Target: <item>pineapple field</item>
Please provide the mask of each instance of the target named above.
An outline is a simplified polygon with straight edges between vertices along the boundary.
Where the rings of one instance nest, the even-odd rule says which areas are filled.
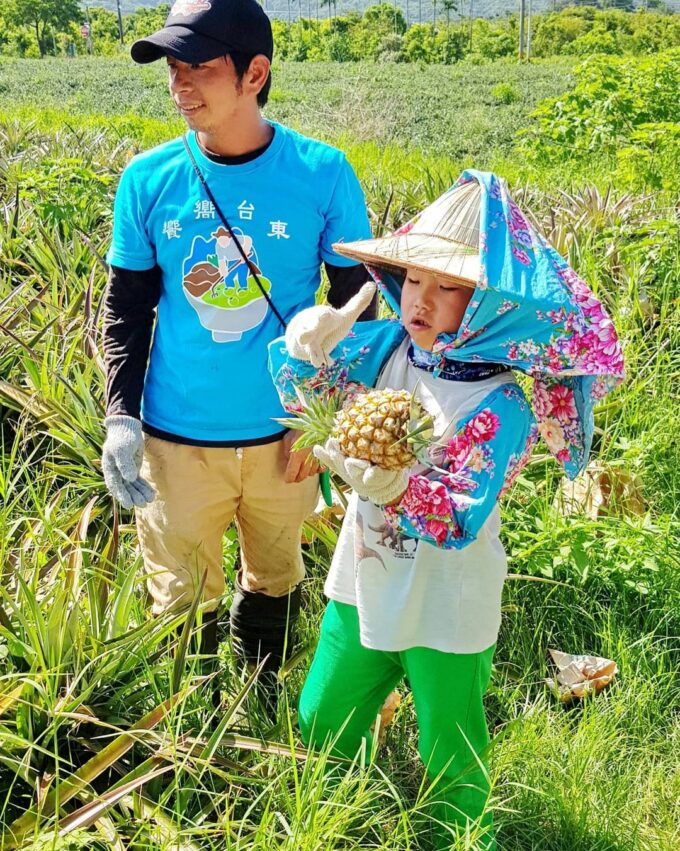
[[[0,61],[0,851],[58,849],[104,851],[324,851],[425,849],[428,787],[423,783],[412,698],[406,686],[382,744],[353,762],[305,752],[296,725],[296,700],[317,639],[324,602],[322,587],[337,537],[342,507],[315,514],[305,528],[306,579],[299,645],[281,673],[284,698],[276,725],[257,711],[250,678],[239,670],[225,636],[216,673],[206,674],[191,637],[203,619],[198,600],[188,612],[156,618],[149,613],[133,515],[112,503],[101,474],[104,376],[100,333],[113,195],[120,173],[133,154],[180,133],[183,125],[170,110],[163,67],[136,68],[117,59]],[[551,457],[539,447],[503,502],[503,541],[510,560],[503,619],[486,706],[493,742],[488,758],[499,851],[670,851],[680,846],[680,440],[680,131],[677,123],[680,51],[641,57],[560,58],[521,65],[509,60],[439,66],[278,62],[267,116],[344,148],[363,184],[375,235],[391,231],[440,195],[466,166],[495,170],[507,179],[516,200],[603,301],[623,342],[627,378],[597,409],[593,455],[584,480],[568,488]],[[552,649],[615,660],[618,673],[602,693],[566,703],[549,684]],[[224,567],[232,588],[238,554],[232,530],[224,540]],[[478,839],[474,828],[451,849],[474,851]],[[212,707],[213,685],[221,690],[221,709]]]

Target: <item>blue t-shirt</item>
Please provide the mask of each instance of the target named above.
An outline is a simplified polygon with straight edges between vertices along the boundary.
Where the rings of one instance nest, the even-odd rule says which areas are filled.
[[[162,271],[162,288],[142,400],[142,419],[153,428],[195,440],[220,441],[257,440],[281,431],[273,418],[285,416],[267,369],[267,344],[284,332],[201,186],[180,137],[134,158],[122,174],[115,201],[112,245],[107,255],[108,263],[134,272],[159,266]],[[202,153],[194,133],[188,134],[189,145],[210,188],[280,314],[288,321],[300,310],[313,304],[323,261],[339,266],[355,263],[333,252],[332,243],[371,237],[363,192],[351,167],[340,151],[275,123],[272,144],[256,159],[240,165],[215,164]]]

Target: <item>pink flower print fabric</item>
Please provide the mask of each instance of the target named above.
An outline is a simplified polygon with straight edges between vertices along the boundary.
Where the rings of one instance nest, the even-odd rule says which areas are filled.
[[[624,371],[622,350],[612,321],[593,292],[559,254],[536,231],[510,195],[505,182],[492,173],[469,170],[463,173],[455,185],[477,181],[481,189],[480,228],[480,280],[456,334],[441,334],[433,347],[442,360],[477,361],[505,364],[533,376],[533,407],[543,441],[572,479],[586,466],[593,434],[593,405],[623,380]],[[387,268],[370,269],[390,306],[399,314],[399,296],[404,277]]]
[[[507,384],[497,388],[488,395],[477,410],[457,424],[455,432],[445,445],[436,464],[426,471],[413,474],[409,479],[407,490],[397,504],[385,506],[383,510],[387,520],[397,531],[409,537],[421,538],[440,548],[460,550],[474,541],[502,494],[507,491],[529,459],[538,436],[538,431],[528,403],[520,388],[514,384]]]

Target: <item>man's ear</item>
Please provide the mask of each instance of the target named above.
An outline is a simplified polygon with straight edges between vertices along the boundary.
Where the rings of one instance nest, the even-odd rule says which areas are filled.
[[[269,76],[270,70],[270,61],[263,54],[257,54],[252,60],[242,82],[246,87],[248,91],[257,95],[264,86]]]

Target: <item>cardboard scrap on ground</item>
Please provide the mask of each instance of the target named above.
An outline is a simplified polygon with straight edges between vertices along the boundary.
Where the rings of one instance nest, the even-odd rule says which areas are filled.
[[[628,516],[632,515],[643,516],[646,511],[641,482],[638,476],[620,468],[592,461],[582,474],[572,481],[563,478],[555,497],[554,507],[566,516],[582,514],[593,520],[606,515]]]
[[[566,702],[576,698],[582,698],[589,694],[599,692],[612,681],[618,670],[616,663],[612,660],[590,655],[571,655],[552,648],[549,652],[558,671],[556,678],[556,682],[550,678],[546,679],[547,684],[555,691],[562,702]]]

